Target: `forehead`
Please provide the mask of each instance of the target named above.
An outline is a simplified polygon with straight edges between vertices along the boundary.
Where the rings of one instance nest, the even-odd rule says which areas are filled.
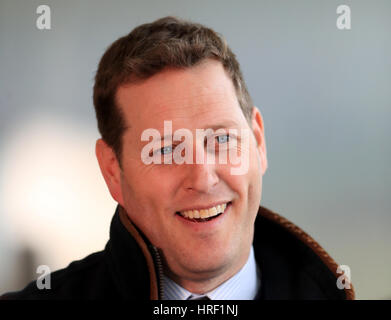
[[[209,60],[194,67],[186,69],[167,69],[140,83],[126,85],[119,88],[116,95],[117,103],[125,118],[126,125],[132,130],[138,131],[148,128],[162,128],[164,120],[171,120],[175,126],[186,127],[203,127],[207,124],[213,125],[213,121],[230,120],[235,120],[239,123],[246,121],[240,108],[233,84],[220,62]]]

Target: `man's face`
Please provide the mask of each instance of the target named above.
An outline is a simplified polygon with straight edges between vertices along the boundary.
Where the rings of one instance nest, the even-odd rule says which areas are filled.
[[[141,151],[148,141],[141,141],[142,131],[152,128],[157,129],[163,138],[164,120],[172,122],[172,131],[182,128],[190,130],[196,138],[196,129],[203,129],[221,127],[228,129],[237,129],[240,135],[241,129],[251,130],[239,106],[232,82],[219,62],[208,60],[197,66],[183,70],[166,69],[145,81],[120,87],[117,92],[117,103],[122,110],[127,128],[123,136],[122,169],[120,173],[119,193],[114,197],[126,210],[130,218],[163,254],[164,262],[171,277],[179,282],[184,279],[191,280],[199,280],[224,274],[230,277],[242,267],[248,257],[253,237],[253,225],[261,198],[262,176],[267,166],[266,161],[262,119],[257,110],[254,114],[253,130],[258,130],[258,135],[251,133],[244,147],[249,149],[245,161],[249,161],[249,170],[242,175],[232,175],[230,170],[233,164],[219,164],[216,158],[216,164],[198,163],[188,164],[144,164],[141,158]],[[193,209],[211,208],[219,204],[228,204],[223,214],[202,223],[187,219],[178,213]],[[193,151],[195,156],[200,148],[204,148],[205,158],[208,151],[203,143],[197,143],[194,138]],[[164,142],[159,147],[171,145]]]

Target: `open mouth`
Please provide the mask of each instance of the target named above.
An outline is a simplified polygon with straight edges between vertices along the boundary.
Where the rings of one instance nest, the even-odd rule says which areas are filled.
[[[206,222],[215,219],[221,215],[231,206],[232,202],[228,202],[211,208],[199,210],[194,210],[180,211],[182,212],[177,211],[176,214],[189,221],[194,222]]]

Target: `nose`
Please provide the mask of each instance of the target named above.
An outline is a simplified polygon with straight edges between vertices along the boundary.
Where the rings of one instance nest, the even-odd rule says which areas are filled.
[[[207,142],[203,136],[198,140],[196,140],[192,147],[193,151],[192,158],[192,162],[183,164],[185,168],[184,169],[184,178],[182,181],[182,185],[186,192],[211,193],[219,181],[219,177],[217,173],[216,158],[212,156],[213,152],[209,152]]]
[[[218,176],[216,172],[215,164],[209,164],[205,163],[199,164],[193,163],[195,164],[190,164],[186,165],[187,167],[186,178],[184,184],[186,191],[196,191],[200,193],[210,193],[217,184],[219,180]]]

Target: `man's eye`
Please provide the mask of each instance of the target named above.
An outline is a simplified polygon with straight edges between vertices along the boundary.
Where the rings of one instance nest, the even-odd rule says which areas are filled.
[[[172,152],[172,146],[168,146],[164,147],[158,150],[157,151],[158,154],[168,154]]]
[[[219,144],[225,143],[229,141],[229,135],[223,135],[216,137]]]

